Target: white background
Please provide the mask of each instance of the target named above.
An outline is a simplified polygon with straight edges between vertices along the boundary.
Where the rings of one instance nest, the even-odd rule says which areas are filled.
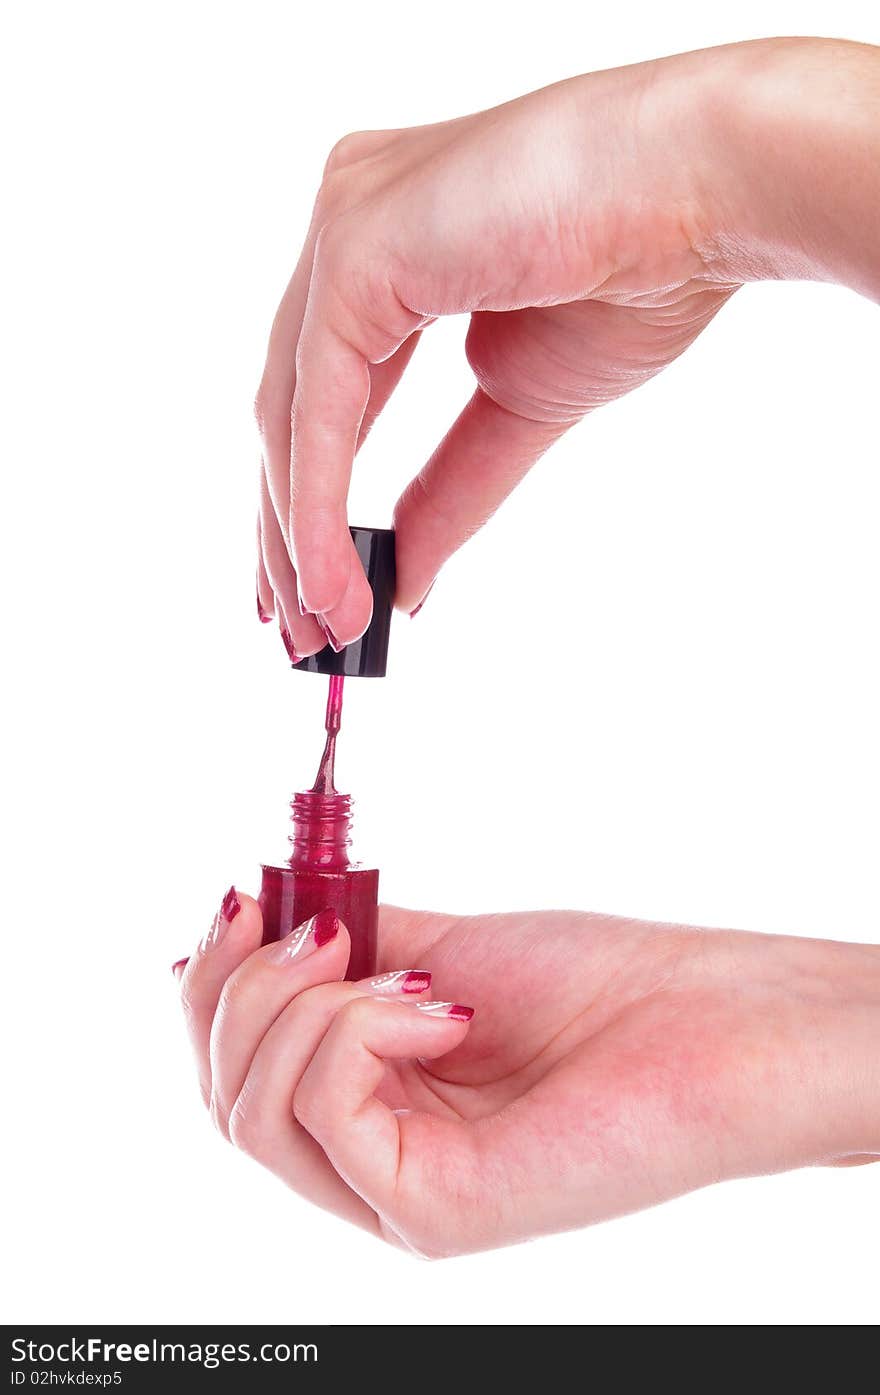
[[[346,130],[427,122],[482,107],[574,72],[776,31],[830,33],[880,42],[880,22],[863,0],[588,5],[572,3],[193,4],[141,4],[10,4],[0,46],[4,192],[3,317],[4,874],[3,881],[6,1320],[688,1323],[845,1323],[877,1320],[878,1168],[821,1171],[729,1184],[593,1230],[438,1265],[418,1264],[307,1206],[215,1137],[198,1103],[168,965],[198,939],[229,882],[255,888],[258,864],[284,842],[287,794],[313,772],[325,685],[289,671],[276,634],[255,622],[252,547],[256,458],[251,406],[269,321],[295,259],[326,150]],[[765,285],[741,291],[686,356],[639,393],[593,416],[552,452],[482,536],[449,566],[417,621],[395,620],[391,677],[351,687],[340,770],[358,800],[359,849],[379,860],[386,899],[450,910],[569,905],[749,928],[878,940],[878,638],[877,307],[833,286]],[[460,321],[432,328],[357,468],[352,521],[386,525],[393,502],[471,391]],[[485,748],[473,719],[483,701],[497,712]],[[564,813],[551,833],[535,832],[535,809]],[[416,788],[424,792],[417,827],[399,811]],[[554,757],[564,727],[571,755]]]

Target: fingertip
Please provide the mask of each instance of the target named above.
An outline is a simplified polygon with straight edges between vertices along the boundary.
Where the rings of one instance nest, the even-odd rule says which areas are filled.
[[[416,478],[409,484],[396,505],[393,518],[395,534],[396,572],[395,609],[411,616],[418,613],[434,584],[438,570],[448,554],[438,520],[424,519],[424,495]]]
[[[210,927],[200,942],[198,957],[200,961],[210,957],[221,947],[232,946],[235,953],[248,952],[259,944],[262,934],[262,914],[257,901],[232,884],[225,893],[215,914]]]
[[[345,592],[337,606],[317,617],[332,647],[337,651],[359,639],[370,625],[373,612],[373,599],[371,589],[359,559],[352,568]]]
[[[351,939],[346,925],[335,910],[328,906],[288,929],[276,939],[263,946],[261,958],[272,965],[284,967],[299,966],[314,955],[320,955],[321,975],[329,980],[344,978],[351,952]]]
[[[341,537],[336,528],[310,527],[294,522],[291,515],[291,532],[295,542],[295,565],[297,580],[297,593],[300,609],[306,615],[323,615],[333,612],[341,603],[346,594],[352,570],[350,553],[351,539],[346,525]]]
[[[262,929],[262,913],[257,899],[233,887],[230,889],[234,892],[239,904],[239,916],[243,917],[242,924],[246,926],[258,925]]]

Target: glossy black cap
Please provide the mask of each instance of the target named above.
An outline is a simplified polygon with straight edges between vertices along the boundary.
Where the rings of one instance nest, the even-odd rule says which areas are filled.
[[[388,646],[396,583],[395,558],[395,535],[393,530],[350,527],[351,536],[370,585],[373,597],[373,612],[370,624],[362,637],[337,653],[329,643],[319,652],[293,665],[294,670],[323,674],[362,677],[384,677],[386,673]]]

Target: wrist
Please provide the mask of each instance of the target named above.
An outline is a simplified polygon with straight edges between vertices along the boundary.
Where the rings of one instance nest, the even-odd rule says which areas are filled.
[[[880,1072],[877,1068],[877,1041],[880,1034],[880,946],[779,937],[774,971],[781,994],[774,1012],[782,1061],[779,1084],[791,1110],[787,1120],[803,1151],[804,1161],[825,1162],[858,1153],[880,1153]]]
[[[707,235],[704,259],[723,277],[744,281],[760,279],[814,279],[840,282],[880,300],[880,258],[872,232],[880,212],[880,124],[876,118],[880,92],[880,49],[840,40],[790,38],[757,41],[711,52],[699,73],[697,105],[702,132],[700,181],[704,189]]]

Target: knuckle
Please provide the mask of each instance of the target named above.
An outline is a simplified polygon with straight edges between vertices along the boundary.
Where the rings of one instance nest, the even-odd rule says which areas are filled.
[[[334,174],[359,160],[365,152],[366,147],[370,142],[370,134],[362,131],[354,131],[344,135],[334,143],[325,161],[324,170],[325,176]]]
[[[231,1011],[237,1012],[246,1008],[251,998],[251,976],[245,972],[237,971],[230,975],[225,982],[221,991],[217,1006],[216,1019],[219,1023]]]
[[[233,1107],[228,1119],[228,1132],[229,1138],[234,1147],[250,1156],[256,1156],[259,1151],[259,1143],[261,1135],[260,1125],[254,1111],[246,1100],[240,1098]]]
[[[411,1226],[406,1226],[401,1233],[404,1240],[414,1258],[432,1263],[457,1256],[463,1252],[448,1229],[443,1232],[439,1232],[429,1225],[418,1224]]]
[[[349,244],[348,226],[342,215],[337,214],[327,218],[322,225],[316,237],[314,258],[315,264],[322,273],[333,275],[338,273],[346,254],[346,249]]]
[[[359,996],[346,1003],[341,1009],[338,1015],[338,1030],[352,1036],[362,1035],[373,1016],[376,1004],[376,1000],[368,996]]]
[[[277,439],[279,432],[285,428],[290,404],[290,395],[276,387],[270,387],[265,382],[260,385],[254,400],[254,417],[260,437],[265,443],[270,443]]]
[[[182,1010],[186,1018],[191,1021],[194,1018],[196,1010],[196,1005],[191,986],[184,981],[181,986],[180,991],[180,1001]]]
[[[230,1136],[229,1133],[227,1113],[215,1093],[213,1091],[210,1098],[209,1109],[211,1120],[218,1132],[228,1141]]]
[[[294,1117],[298,1123],[310,1133],[318,1126],[320,1121],[316,1094],[304,1081],[297,1086],[293,1096],[292,1106]]]

